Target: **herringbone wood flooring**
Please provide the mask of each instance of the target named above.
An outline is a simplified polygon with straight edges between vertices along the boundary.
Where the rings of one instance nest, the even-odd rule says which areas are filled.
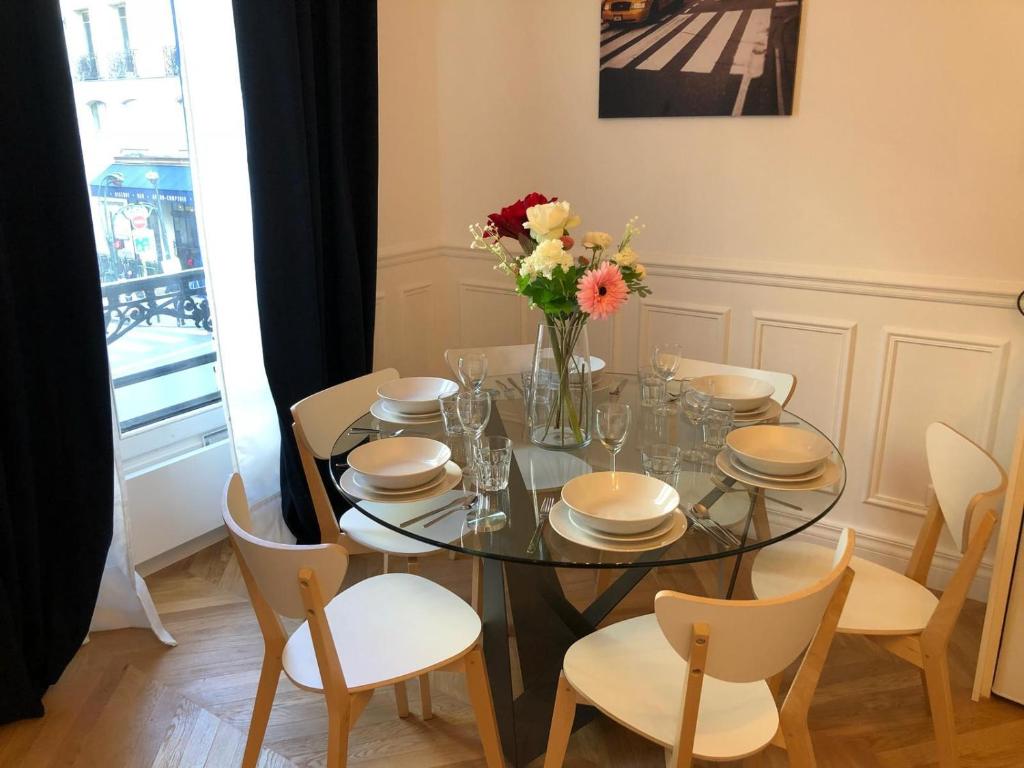
[[[46,717],[0,727],[0,766],[49,767],[235,766],[239,764],[263,651],[260,635],[229,547],[223,542],[150,577],[148,582],[166,624],[180,645],[167,649],[145,630],[124,630],[95,634],[46,697]],[[860,638],[838,637],[834,645],[811,710],[810,722],[820,766],[900,768],[935,765],[930,719],[917,671]],[[419,720],[415,684],[410,682],[413,716],[399,720],[390,691],[378,692],[355,728],[350,742],[349,765],[360,767],[466,768],[485,765],[460,675],[433,674],[435,719]],[[999,700],[973,704],[968,694],[984,607],[972,602],[964,612],[950,651],[962,765],[997,768],[1024,767],[1024,708]],[[269,768],[322,765],[325,758],[325,707],[320,696],[300,691],[282,677],[261,763]],[[599,718],[573,736],[566,765],[632,767],[664,765],[661,751],[617,725]],[[609,619],[615,621],[651,610],[653,594],[659,588],[692,585],[693,572],[683,568],[653,572]],[[421,573],[468,597],[470,562],[439,557],[422,562]],[[589,573],[575,572],[562,575],[569,597],[586,602],[594,585]],[[380,568],[378,559],[354,557],[349,579],[356,580]],[[786,766],[783,753],[768,753],[767,765]]]

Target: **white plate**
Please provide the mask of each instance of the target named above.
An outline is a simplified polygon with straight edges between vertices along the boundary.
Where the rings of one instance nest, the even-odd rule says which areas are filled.
[[[378,396],[388,404],[392,411],[405,415],[417,416],[439,412],[438,398],[458,392],[458,385],[451,380],[435,377],[410,377],[392,380],[381,385],[377,392]]]
[[[462,479],[462,469],[453,462],[449,461],[444,467],[445,471],[444,478],[439,484],[421,491],[415,491],[400,495],[383,495],[363,489],[356,484],[353,477],[356,471],[350,468],[344,472],[339,480],[339,486],[345,494],[354,498],[385,503],[396,504],[422,500],[438,496],[458,486]]]
[[[619,535],[605,533],[589,526],[570,508],[568,514],[571,523],[584,532],[602,540],[617,543],[633,543],[646,541],[657,538],[668,532],[674,523],[671,515],[667,516],[663,522],[650,531],[635,534]]]
[[[767,404],[756,411],[739,413],[734,413],[734,421],[737,425],[752,424],[778,418],[782,412],[782,408],[780,404],[770,399]]]
[[[412,488],[395,490],[389,490],[375,487],[364,477],[360,473],[356,472],[353,478],[354,483],[363,491],[375,494],[381,496],[399,496],[422,492],[430,489],[439,484],[445,479],[446,475],[443,467],[438,470],[437,475],[421,485]]]
[[[575,477],[563,486],[560,497],[592,527],[606,533],[617,534],[633,534],[651,530],[679,505],[679,494],[675,489],[658,479],[631,472],[599,472]]]
[[[809,481],[821,476],[826,470],[827,466],[826,462],[805,473],[799,475],[787,476],[777,476],[759,472],[752,468],[745,465],[741,459],[735,455],[730,455],[730,460],[736,468],[754,477],[764,480],[783,483],[789,483]]]
[[[718,406],[725,404],[731,405],[737,414],[755,411],[764,407],[774,392],[774,386],[766,381],[746,376],[723,374],[725,375],[711,375],[693,378],[692,384],[696,389],[713,394],[713,405]]]
[[[733,463],[728,451],[722,451],[716,458],[716,466],[725,475],[750,486],[771,490],[786,491],[808,491],[827,487],[838,481],[840,477],[840,470],[838,464],[828,460],[824,473],[820,476],[811,480],[795,483],[777,482],[760,479],[749,474]]]
[[[435,478],[438,472],[451,458],[451,448],[440,441],[422,437],[401,436],[371,441],[359,445],[348,454],[346,462],[373,486],[383,490],[411,490]]]
[[[552,529],[566,540],[594,549],[615,552],[641,552],[667,546],[678,540],[687,531],[687,521],[681,510],[676,509],[670,513],[671,527],[662,535],[656,538],[638,542],[625,540],[613,541],[598,537],[575,525],[569,518],[570,508],[562,501],[557,501],[551,509],[548,521]]]
[[[417,417],[407,416],[388,410],[385,402],[381,400],[377,400],[371,405],[370,410],[371,415],[384,422],[396,424],[409,425],[419,425],[435,423],[441,420],[440,411],[435,414]]]
[[[834,448],[829,441],[820,435],[805,429],[775,425],[755,425],[734,430],[727,435],[726,443],[745,465],[763,474],[779,476],[792,476],[805,473],[816,467],[831,456]]]

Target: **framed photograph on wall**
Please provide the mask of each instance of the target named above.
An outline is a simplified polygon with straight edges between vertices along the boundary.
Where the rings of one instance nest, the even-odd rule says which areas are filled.
[[[599,116],[603,118],[624,117],[784,115],[792,114],[802,0],[600,0],[601,25],[599,62],[600,72]]]

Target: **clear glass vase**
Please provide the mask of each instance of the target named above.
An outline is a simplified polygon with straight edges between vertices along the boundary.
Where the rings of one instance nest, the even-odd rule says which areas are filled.
[[[591,439],[592,423],[592,375],[585,315],[573,315],[566,318],[549,317],[539,326],[527,403],[527,427],[531,442],[539,446],[556,449],[576,449],[588,445]]]

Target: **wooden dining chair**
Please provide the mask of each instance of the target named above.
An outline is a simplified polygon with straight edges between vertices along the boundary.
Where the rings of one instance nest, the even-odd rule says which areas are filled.
[[[226,487],[223,518],[264,639],[264,658],[242,764],[243,768],[256,766],[282,670],[297,687],[325,695],[328,714],[328,768],[346,766],[349,733],[376,689],[389,686],[396,687],[400,716],[408,715],[404,682],[434,670],[464,671],[488,768],[501,768],[503,761],[488,680],[480,645],[481,623],[476,613],[462,600],[443,587],[414,574],[390,573],[364,580],[339,593],[348,565],[348,553],[336,543],[307,546],[278,544],[263,540],[251,534],[251,515],[241,476],[233,474]],[[280,616],[306,620],[288,637],[283,627]]]
[[[735,375],[744,376],[767,382],[774,386],[774,392],[772,398],[784,408],[792,398],[796,387],[796,377],[792,374],[703,361],[685,358],[681,358],[681,365],[674,378],[678,379],[715,375]]]
[[[666,761],[670,768],[690,767],[694,758],[716,761],[747,759],[752,766],[770,744],[786,749],[792,766],[814,766],[814,755],[806,717],[853,575],[848,566],[856,539],[852,530],[844,530],[833,556],[833,567],[823,578],[793,594],[767,600],[721,600],[662,590],[655,596],[655,613],[620,622],[594,632],[573,644],[566,653],[557,692],[544,767],[555,768],[563,763],[577,704],[592,705],[620,724],[671,751]],[[803,660],[782,706],[778,707],[766,680],[787,667],[803,652]]]
[[[865,635],[895,655],[921,669],[935,732],[940,767],[951,768],[958,765],[955,728],[947,656],[949,640],[998,518],[994,510],[1007,482],[1003,470],[987,452],[947,425],[939,422],[929,425],[926,432],[926,453],[932,487],[925,520],[904,575],[857,556],[850,563],[857,576],[838,625],[839,633]],[[809,543],[789,541],[759,551],[750,574],[756,597],[769,598],[794,590],[818,577],[827,566],[828,549]],[[936,597],[926,586],[929,569],[944,526],[963,556],[941,597]]]
[[[390,570],[390,559],[396,556],[406,558],[408,570],[416,572],[418,557],[439,553],[440,549],[395,532],[375,522],[353,507],[338,522],[317,461],[329,461],[339,435],[366,414],[377,397],[377,389],[381,384],[400,378],[396,369],[385,369],[334,386],[305,398],[292,406],[293,430],[316,514],[322,543],[341,543],[350,554],[360,554],[372,551],[384,553],[384,571]],[[353,438],[353,447],[359,438]]]
[[[458,362],[461,355],[469,352],[482,353],[487,357],[488,369],[487,373],[488,377],[514,375],[517,379],[521,371],[532,369],[535,345],[531,344],[514,345],[452,349],[445,350],[444,357],[457,382],[459,378]]]

